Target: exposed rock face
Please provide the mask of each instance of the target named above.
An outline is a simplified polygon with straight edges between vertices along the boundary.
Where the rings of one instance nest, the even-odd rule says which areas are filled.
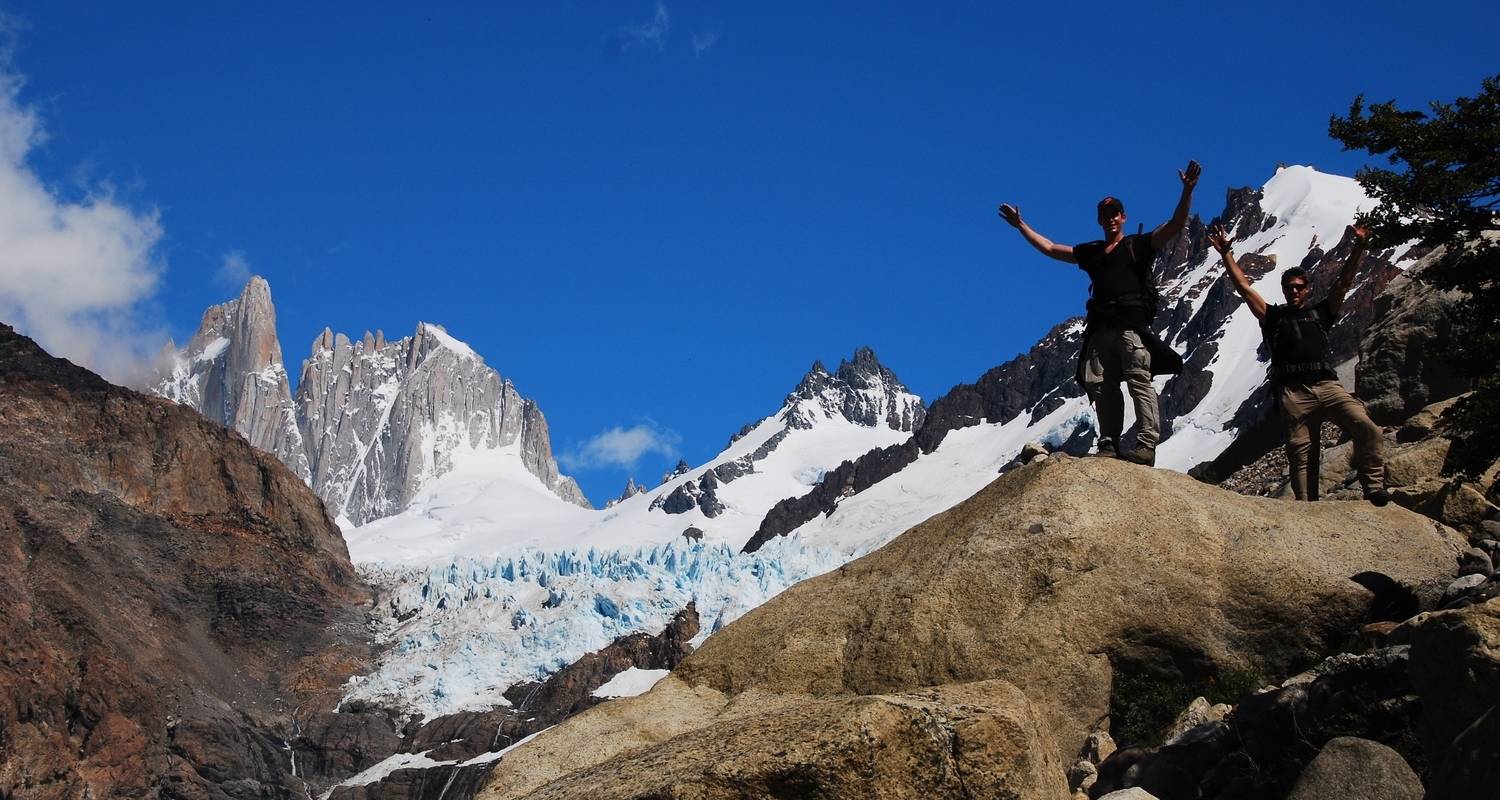
[[[1097,720],[1109,715],[1112,686],[1122,675],[1147,670],[1201,679],[1232,669],[1252,669],[1269,676],[1291,674],[1323,657],[1331,634],[1362,624],[1370,595],[1348,577],[1371,568],[1413,585],[1450,571],[1457,548],[1452,534],[1403,509],[1355,504],[1292,504],[1234,495],[1170,471],[1145,469],[1114,460],[1053,457],[1015,469],[966,502],[908,531],[873,554],[793,587],[716,634],[655,690],[633,701],[592,710],[538,736],[499,763],[485,797],[585,796],[586,778],[609,780],[621,796],[737,796],[719,766],[725,752],[711,743],[735,740],[737,779],[753,783],[786,767],[783,711],[802,707],[822,732],[873,703],[909,706],[912,694],[931,692],[934,715],[983,719],[986,730],[961,737],[956,770],[982,772],[981,764],[1009,763],[1018,740],[1033,762],[988,785],[987,793],[1066,797],[1062,765],[1073,762]],[[869,756],[840,757],[856,750],[855,732],[828,733],[827,758],[793,759],[803,795],[862,796],[853,769],[894,772],[926,751],[906,740]]]
[[[116,387],[66,361],[52,358],[5,325],[0,325],[0,560],[0,745],[0,796],[23,798],[149,796],[254,798],[303,796],[323,785],[296,767],[288,750],[299,706],[305,714],[335,704],[342,681],[368,661],[363,608],[373,595],[356,577],[339,531],[308,487],[276,458],[188,408]]]
[[[1382,425],[1396,424],[1426,405],[1466,391],[1470,386],[1443,357],[1451,348],[1455,312],[1463,294],[1456,291],[1444,291],[1423,281],[1422,274],[1443,252],[1439,250],[1430,253],[1404,274],[1393,279],[1386,292],[1377,299],[1370,324],[1364,331],[1360,347],[1361,360],[1356,375],[1356,392],[1366,405],[1373,420]]]
[[[664,697],[679,697],[687,704],[719,708],[716,719],[691,718],[685,709],[661,720],[651,737],[683,732],[655,746],[556,778],[524,796],[537,800],[564,798],[644,797],[668,799],[784,797],[930,799],[986,797],[1017,797],[1064,800],[1059,766],[1033,747],[1042,725],[1022,692],[1000,680],[892,694],[809,698],[743,696],[731,701],[709,690],[689,690],[669,676],[657,690]],[[552,765],[534,763],[521,750],[501,761],[481,797],[519,797],[504,786],[518,776],[533,784],[554,777]],[[601,724],[622,723],[622,729],[610,731],[638,743],[641,733],[629,726],[642,703],[631,698],[601,707],[595,716]],[[612,750],[616,742],[599,742]]]
[[[326,329],[314,342],[309,360],[304,361],[294,403],[275,330],[275,317],[267,282],[256,276],[237,300],[209,309],[188,347],[169,361],[153,391],[191,407],[245,435],[252,444],[276,455],[314,488],[335,516],[343,515],[356,525],[403,510],[426,481],[450,472],[458,448],[477,450],[516,446],[524,467],[566,502],[591,507],[575,481],[558,473],[545,418],[535,403],[523,397],[472,350],[434,325],[421,323],[412,337],[388,343],[382,332],[368,333],[358,342]]]
[[[275,328],[275,314],[267,282],[254,276],[237,299],[207,309],[197,332],[182,351],[169,354],[154,392],[196,410],[208,418],[244,435],[252,445],[275,455],[305,481],[309,479],[310,469]]]
[[[925,411],[921,401],[902,384],[895,374],[881,363],[869,347],[856,349],[853,361],[841,361],[835,373],[829,374],[820,362],[816,362],[785,401],[784,421],[790,429],[810,429],[820,415],[825,418],[841,417],[864,427],[882,426],[901,431],[913,431],[921,424]]]
[[[517,447],[525,468],[566,501],[589,505],[573,481],[560,477],[551,450],[546,421],[536,403],[521,397],[510,381],[503,379],[474,352],[436,327],[423,322],[412,337],[389,343],[369,336],[358,343],[326,330],[314,343],[298,385],[297,400],[311,458],[312,484],[335,515],[341,514],[358,524],[404,510],[424,482],[452,470],[455,451]]]
[[[645,487],[640,485],[635,482],[633,476],[628,478],[626,486],[619,497],[612,499],[605,504],[607,509],[638,494],[642,494],[648,491]]]

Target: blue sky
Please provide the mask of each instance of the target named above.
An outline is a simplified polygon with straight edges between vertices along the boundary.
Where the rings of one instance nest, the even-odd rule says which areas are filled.
[[[1366,161],[1326,137],[1327,119],[1360,93],[1409,105],[1471,93],[1496,66],[1492,37],[1500,12],[1486,3],[1362,3],[1357,10],[1318,7],[1055,5],[1015,8],[989,3],[717,3],[589,2],[452,4],[426,11],[405,4],[201,3],[113,4],[0,2],[9,34],[0,146],[27,193],[0,208],[73,209],[82,221],[45,239],[61,276],[78,252],[120,268],[17,290],[54,262],[0,257],[0,310],[57,349],[82,348],[103,363],[114,349],[148,353],[162,334],[186,340],[205,306],[229,298],[252,271],[270,280],[291,372],[324,326],[355,335],[379,327],[396,339],[427,319],[471,344],[547,413],[556,451],[574,455],[573,472],[596,503],[616,494],[630,472],[652,482],[679,456],[702,463],[743,424],[772,412],[815,358],[832,365],[866,344],[928,401],[1024,350],[1054,323],[1081,309],[1087,281],[1074,270],[1039,258],[994,213],[998,201],[1017,202],[1032,225],[1061,242],[1096,238],[1092,204],[1105,193],[1123,197],[1132,221],[1154,226],[1170,213],[1188,157],[1205,164],[1194,209],[1208,218],[1221,209],[1226,187],[1263,184],[1280,161],[1350,174]],[[628,432],[611,447],[587,447],[608,430]],[[79,331],[111,340],[90,350]],[[89,249],[113,235],[121,246]]]

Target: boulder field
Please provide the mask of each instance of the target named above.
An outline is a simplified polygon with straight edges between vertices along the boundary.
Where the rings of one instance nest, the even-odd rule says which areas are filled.
[[[499,761],[481,798],[647,797],[664,798],[793,797],[1070,797],[1065,772],[1089,739],[1140,698],[1124,697],[1134,686],[1243,680],[1276,681],[1317,664],[1367,621],[1377,598],[1350,577],[1375,571],[1409,587],[1450,577],[1465,542],[1450,529],[1395,505],[1379,509],[1359,501],[1306,504],[1234,494],[1179,474],[1111,460],[1052,456],[1011,471],[969,500],[916,526],[874,553],[790,589],[721,631],[648,694],[598,706],[537,736]]]

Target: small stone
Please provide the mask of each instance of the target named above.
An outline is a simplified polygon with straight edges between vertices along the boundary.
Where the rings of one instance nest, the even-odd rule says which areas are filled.
[[[1360,629],[1359,639],[1365,650],[1385,646],[1391,635],[1402,623],[1387,621],[1367,624]]]
[[[1185,733],[1206,723],[1222,721],[1231,708],[1226,704],[1210,705],[1205,697],[1199,697],[1194,699],[1184,711],[1180,713],[1168,730],[1166,737],[1166,744],[1171,744]]]
[[[1138,787],[1132,787],[1125,789],[1111,792],[1103,796],[1100,800],[1159,800],[1156,796]]]
[[[1458,578],[1449,584],[1442,595],[1445,600],[1457,597],[1465,591],[1484,584],[1489,576],[1482,574],[1468,574]]]
[[[1492,519],[1485,519],[1480,523],[1483,531],[1494,540],[1500,540],[1500,521]]]
[[[1077,791],[1089,789],[1097,780],[1097,768],[1095,764],[1085,758],[1075,763],[1067,772],[1068,784],[1071,790]]]
[[[1029,463],[1038,457],[1046,455],[1048,451],[1043,445],[1038,442],[1028,442],[1021,450],[1019,457],[1023,463]]]
[[[1494,571],[1492,559],[1486,551],[1477,547],[1470,548],[1459,556],[1459,575],[1464,576],[1474,574],[1488,575]]]
[[[1096,764],[1106,759],[1116,751],[1117,745],[1109,733],[1104,731],[1094,731],[1087,736],[1080,756]]]

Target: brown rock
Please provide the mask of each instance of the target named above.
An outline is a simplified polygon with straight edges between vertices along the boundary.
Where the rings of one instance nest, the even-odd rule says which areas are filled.
[[[778,797],[915,798],[1024,797],[1041,799],[1070,797],[1062,781],[1063,766],[1036,748],[1041,724],[1021,691],[999,680],[899,694],[832,697],[765,697],[754,691],[740,697],[715,723],[647,749],[574,772],[525,795],[532,799],[583,797],[722,798]],[[502,760],[483,796],[510,796],[536,785],[522,749],[515,754],[521,766]],[[685,698],[680,685],[667,690],[677,701]],[[584,749],[609,745],[591,739]]]
[[[1387,487],[1413,486],[1424,478],[1440,478],[1451,444],[1447,438],[1437,436],[1408,445],[1386,448]]]
[[[372,595],[355,575],[340,533],[306,485],[273,456],[253,448],[240,436],[171,401],[137,395],[43,352],[31,341],[0,324],[0,642],[0,796],[23,798],[165,794],[230,797],[304,791],[285,749],[294,710],[331,706],[350,670],[369,659],[362,610]]]
[[[630,775],[643,782],[649,764],[655,785],[702,785],[724,752],[774,751],[789,738],[736,738],[738,750],[708,747],[743,728],[768,729],[763,720],[788,704],[850,703],[852,698],[901,695],[923,688],[1004,681],[1024,691],[1037,718],[1035,752],[1057,766],[1051,794],[1064,796],[1062,766],[1075,760],[1095,722],[1108,714],[1116,670],[1167,669],[1197,680],[1229,669],[1251,669],[1268,676],[1286,675],[1322,656],[1331,636],[1362,624],[1370,595],[1348,577],[1372,569],[1412,586],[1450,571],[1458,547],[1454,534],[1402,509],[1358,503],[1297,504],[1231,494],[1173,472],[1104,459],[1052,458],[1009,473],[964,503],[914,528],[869,556],[792,588],[715,635],[670,678],[642,697],[600,706],[538,736],[500,762],[485,797],[515,797],[560,778],[572,789],[539,796],[583,796],[571,773]],[[884,755],[898,764],[914,756],[899,747]],[[1029,532],[1036,519],[1048,520],[1042,533]],[[831,776],[822,786],[849,786]]]

